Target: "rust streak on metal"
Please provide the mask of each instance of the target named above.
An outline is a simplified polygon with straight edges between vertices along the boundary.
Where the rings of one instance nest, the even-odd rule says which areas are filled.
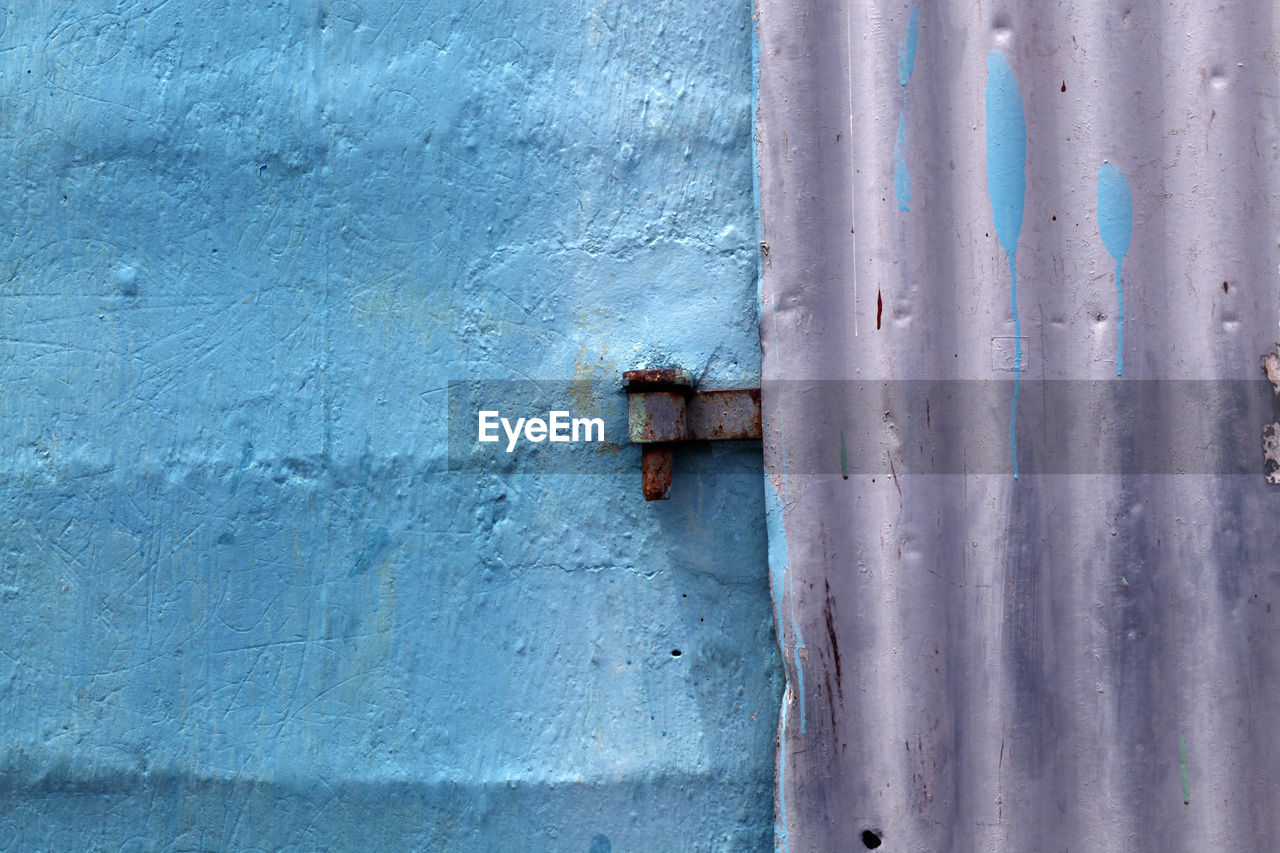
[[[673,456],[671,448],[663,446],[645,446],[642,451],[642,491],[647,501],[668,499],[672,478],[672,468]]]
[[[642,393],[630,393],[628,403],[629,438],[632,443],[648,444],[687,440],[690,436],[686,420],[687,396],[677,391],[647,390]]]
[[[729,390],[699,391],[689,401],[687,414],[689,437],[696,440],[735,440],[758,439],[762,437],[760,389],[731,389]]]
[[[626,390],[631,391],[674,390],[683,390],[687,393],[692,391],[693,383],[692,375],[688,371],[671,368],[648,368],[627,371],[623,374]]]

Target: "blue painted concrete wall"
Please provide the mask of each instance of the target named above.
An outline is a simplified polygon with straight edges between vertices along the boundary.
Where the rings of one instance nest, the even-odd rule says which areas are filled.
[[[155,2],[12,3],[0,16],[0,372],[0,850],[739,850],[772,848],[772,753],[781,685],[768,601],[759,446],[689,458],[666,505],[640,500],[638,452],[622,447],[611,476],[476,474],[447,468],[446,383],[467,377],[618,380],[622,369],[667,360],[702,371],[708,384],[756,380],[759,370],[751,164],[751,25],[749,4],[661,2],[259,3]]]

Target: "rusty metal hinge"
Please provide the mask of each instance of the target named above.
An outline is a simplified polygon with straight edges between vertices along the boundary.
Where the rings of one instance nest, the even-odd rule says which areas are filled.
[[[668,499],[671,484],[674,444],[701,441],[761,439],[762,435],[760,388],[697,390],[691,374],[680,369],[639,369],[623,373],[628,401],[628,433],[630,442],[642,445],[642,488],[646,500]]]

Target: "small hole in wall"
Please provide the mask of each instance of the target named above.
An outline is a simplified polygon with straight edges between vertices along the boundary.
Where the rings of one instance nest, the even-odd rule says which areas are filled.
[[[673,649],[670,654],[674,657],[680,657],[682,653],[680,649]]]
[[[868,849],[875,849],[881,846],[882,841],[879,835],[873,831],[868,829],[863,831],[861,835],[861,839],[864,845]]]

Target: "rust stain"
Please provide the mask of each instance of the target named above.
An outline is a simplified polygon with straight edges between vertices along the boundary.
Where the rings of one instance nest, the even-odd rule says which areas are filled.
[[[671,449],[667,447],[647,446],[642,449],[642,491],[647,501],[668,499],[671,485],[673,455]]]
[[[587,350],[584,346],[579,352],[575,362],[574,376],[570,383],[569,395],[576,409],[585,414],[598,416],[600,412],[600,403],[596,389],[593,383],[604,378],[603,362],[608,347],[604,347],[599,357],[593,362],[587,358]]]

